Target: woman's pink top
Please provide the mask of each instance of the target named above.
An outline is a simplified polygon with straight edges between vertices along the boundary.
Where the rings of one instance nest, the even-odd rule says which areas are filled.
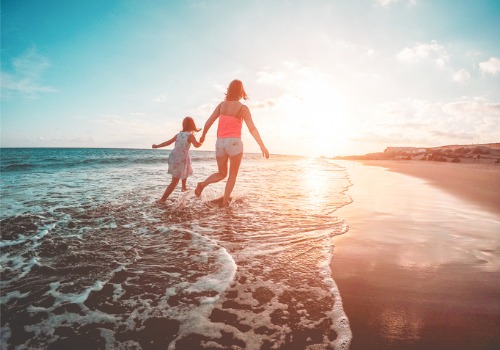
[[[224,115],[221,114],[219,117],[219,121],[218,125],[217,136],[219,138],[241,138],[242,120],[237,117]]]

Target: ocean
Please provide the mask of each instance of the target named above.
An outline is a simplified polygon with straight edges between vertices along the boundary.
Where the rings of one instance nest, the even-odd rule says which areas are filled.
[[[5,149],[1,150],[1,231],[0,256],[1,349],[347,349],[352,338],[348,320],[343,310],[341,297],[329,267],[334,252],[333,237],[347,233],[348,226],[335,212],[352,201],[346,191],[351,184],[345,168],[329,159],[274,155],[266,160],[259,154],[246,154],[243,159],[230,207],[223,209],[209,202],[222,195],[225,181],[206,187],[200,199],[193,194],[196,183],[217,170],[214,152],[190,151],[194,173],[188,180],[189,191],[181,192],[180,183],[164,207],[156,204],[171,179],[167,171],[168,150],[112,149]]]

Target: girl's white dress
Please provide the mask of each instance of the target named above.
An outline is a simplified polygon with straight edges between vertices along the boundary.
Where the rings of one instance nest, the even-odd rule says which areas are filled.
[[[171,152],[168,158],[168,173],[175,177],[180,179],[184,179],[193,174],[193,173],[189,151],[191,144],[188,140],[188,138],[191,133],[189,132],[179,132],[177,135],[174,148]]]

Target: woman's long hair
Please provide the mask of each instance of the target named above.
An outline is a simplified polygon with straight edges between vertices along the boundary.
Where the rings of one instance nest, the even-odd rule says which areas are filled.
[[[191,117],[188,116],[183,119],[182,127],[183,125],[183,132],[198,132],[202,129],[201,128],[197,128],[195,123],[192,117]]]
[[[240,80],[234,79],[229,85],[227,91],[225,100],[228,101],[238,101],[243,98],[247,101],[248,97],[244,89],[243,84]]]

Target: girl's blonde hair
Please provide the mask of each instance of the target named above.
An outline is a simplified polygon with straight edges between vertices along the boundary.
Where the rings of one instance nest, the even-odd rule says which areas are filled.
[[[248,97],[244,89],[243,84],[240,80],[234,79],[229,85],[227,91],[225,100],[228,101],[238,101],[243,98],[247,101]]]
[[[183,132],[198,132],[202,129],[201,128],[197,128],[195,123],[192,117],[188,116],[183,119],[182,127],[183,125]]]

